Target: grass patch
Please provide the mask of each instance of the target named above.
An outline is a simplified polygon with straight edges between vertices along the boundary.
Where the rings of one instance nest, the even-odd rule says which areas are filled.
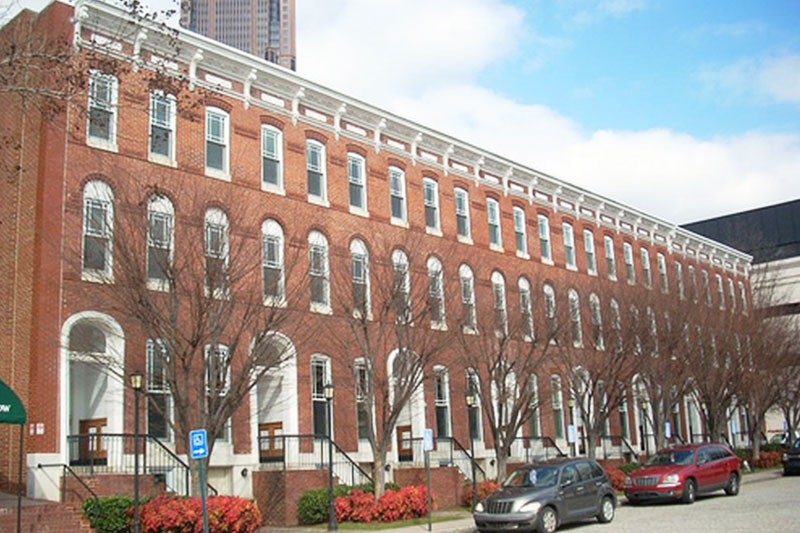
[[[368,531],[387,530],[404,527],[418,525],[425,525],[429,521],[426,517],[393,522],[376,522],[362,523],[346,522],[338,524],[338,530],[355,530]],[[468,517],[462,514],[435,514],[432,518],[432,523],[437,523],[462,519]],[[315,529],[327,529],[327,523],[315,525]]]

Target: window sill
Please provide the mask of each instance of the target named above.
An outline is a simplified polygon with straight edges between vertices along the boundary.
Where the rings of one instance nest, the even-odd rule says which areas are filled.
[[[534,337],[527,335],[523,335],[523,341],[525,342],[529,342],[529,343],[534,341]]]
[[[263,191],[282,196],[286,195],[284,188],[282,186],[266,183],[262,181],[261,184],[261,190]]]
[[[566,269],[570,271],[577,272],[578,270],[577,265],[571,265],[567,264],[565,267]]]
[[[328,200],[314,195],[308,195],[308,202],[312,204],[328,208],[330,207],[330,204]]]
[[[610,281],[614,281],[614,282],[618,281],[618,279],[616,275],[609,275],[608,278]]]
[[[148,161],[152,163],[161,165],[173,168],[177,168],[177,161],[166,156],[158,154],[148,153]]]
[[[349,212],[354,215],[359,216],[366,218],[370,218],[369,211],[351,206],[349,208]]]
[[[542,264],[550,266],[554,266],[554,262],[550,259],[546,258],[542,258],[541,260]]]
[[[169,292],[169,284],[167,280],[147,279],[147,289],[150,290],[160,292]]]
[[[82,281],[85,281],[93,283],[109,284],[113,284],[114,280],[113,275],[108,273],[104,272],[89,270],[82,270],[81,277]]]
[[[467,335],[478,335],[478,332],[476,328],[468,326],[463,326],[462,328],[462,332]]]
[[[263,299],[263,304],[265,307],[284,308],[288,305],[284,297],[265,296]]]
[[[471,237],[461,236],[463,235],[458,235],[457,238],[458,242],[469,245],[473,245],[474,243]]]
[[[440,322],[431,322],[431,328],[432,330],[443,331],[447,331],[448,329],[446,323]]]
[[[409,228],[409,225],[407,221],[393,217],[391,217],[390,222],[393,225],[407,229]]]
[[[440,229],[432,228],[426,226],[426,233],[433,236],[442,237],[442,233]]]
[[[587,274],[591,276],[597,277],[598,273],[597,270],[587,270]]]
[[[530,256],[527,252],[523,252],[518,250],[516,252],[516,256],[519,258],[527,260],[530,260]]]
[[[627,279],[627,284],[632,286],[636,284],[635,280],[633,280],[629,279],[628,281]]]
[[[229,173],[221,170],[207,167],[205,169],[205,175],[208,177],[221,180],[231,182],[231,177]]]
[[[352,313],[353,318],[357,320],[361,320],[362,319],[362,315],[360,311],[358,309],[354,309]],[[370,309],[370,311],[368,311],[366,317],[366,321],[371,321],[373,320],[373,316]]]
[[[491,250],[500,253],[504,253],[504,250],[502,246],[500,245],[492,244],[491,243],[489,247],[490,249]]]
[[[116,153],[118,152],[118,148],[116,140],[113,141],[96,137],[87,136],[86,144],[91,147],[99,149]]]
[[[310,311],[316,313],[328,315],[332,315],[332,307],[328,304],[310,303]]]

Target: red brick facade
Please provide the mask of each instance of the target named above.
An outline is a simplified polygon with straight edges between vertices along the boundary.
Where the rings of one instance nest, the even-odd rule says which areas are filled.
[[[234,235],[258,235],[261,220],[274,219],[282,225],[286,243],[307,257],[309,231],[322,231],[330,244],[332,270],[347,264],[351,239],[360,238],[369,246],[378,242],[417,243],[426,249],[453,248],[444,263],[445,276],[456,276],[460,263],[470,264],[475,276],[477,305],[491,305],[490,274],[496,269],[505,276],[509,314],[519,313],[517,281],[523,274],[532,282],[535,331],[545,331],[541,286],[548,282],[556,288],[559,306],[567,307],[566,291],[603,280],[610,284],[624,284],[623,242],[632,242],[638,281],[642,279],[640,247],[649,249],[654,288],[659,286],[656,253],[666,255],[670,287],[675,287],[673,260],[705,270],[746,282],[743,273],[679,253],[656,236],[674,228],[649,228],[649,234],[602,219],[600,206],[583,208],[576,198],[564,200],[551,193],[549,199],[492,181],[499,171],[467,160],[459,167],[446,164],[448,153],[435,154],[436,162],[423,156],[433,148],[410,153],[416,142],[413,135],[404,140],[380,132],[377,150],[375,130],[365,130],[366,136],[349,132],[346,112],[339,121],[331,114],[324,123],[303,113],[305,103],[295,108],[287,96],[283,108],[267,105],[253,95],[251,104],[229,94],[244,92],[244,81],[233,80],[229,90],[207,98],[192,114],[178,115],[175,167],[148,162],[149,95],[142,69],[119,76],[116,153],[87,146],[86,117],[77,105],[53,122],[37,122],[34,115],[24,119],[17,105],[4,105],[3,133],[21,140],[19,175],[0,183],[0,227],[5,229],[0,256],[0,352],[0,375],[18,392],[28,408],[30,424],[44,424],[44,434],[28,436],[27,453],[56,454],[64,447],[62,411],[62,330],[69,317],[84,311],[109,312],[97,305],[114,286],[83,281],[76,253],[81,245],[83,190],[89,180],[105,181],[117,199],[141,202],[154,186],[171,199],[176,210],[176,246],[201,241],[202,212],[190,206],[217,206],[227,212]],[[333,358],[333,381],[351,386],[338,387],[335,404],[336,442],[346,451],[358,450],[354,389],[348,364],[338,360],[326,335],[314,335],[297,354],[299,434],[312,434],[310,356],[322,352]],[[220,107],[230,112],[230,182],[209,177],[205,173],[205,105]],[[295,518],[294,504],[301,490],[324,484],[321,472],[283,473],[253,471],[253,490],[263,510],[274,506],[263,501],[265,487],[283,486],[283,524]],[[261,128],[266,123],[281,130],[284,195],[262,190]],[[436,361],[450,368],[451,425],[456,439],[469,442],[467,412],[463,405],[466,376],[454,350],[447,350]],[[311,137],[325,144],[329,208],[308,202],[305,141]],[[368,218],[349,213],[347,155],[350,151],[365,156]],[[390,220],[390,165],[405,169],[408,228],[392,224]],[[124,334],[125,365],[143,369],[146,337],[135,324],[115,316]],[[441,237],[426,232],[422,180],[429,177],[438,183]],[[233,454],[253,453],[249,405],[245,404],[233,418]],[[472,244],[457,242],[454,188],[468,190]],[[440,507],[459,500],[461,481],[454,469],[438,468],[435,472]],[[14,472],[15,433],[0,427],[0,483]],[[500,204],[503,251],[490,250],[486,198],[495,198]],[[71,8],[55,3],[35,21],[44,32],[56,24],[69,29]],[[515,249],[513,206],[525,211],[529,258],[520,258]],[[537,218],[541,214],[550,220],[553,265],[542,264]],[[574,225],[577,269],[566,269],[562,222]],[[603,236],[613,237],[618,281],[608,281]],[[583,229],[593,231],[597,275],[588,274]],[[425,381],[426,427],[435,427],[433,382]],[[553,435],[554,427],[548,401],[543,401],[542,435]],[[458,294],[446,294],[447,317],[457,317],[461,306]],[[126,390],[124,430],[132,433],[132,394]],[[419,471],[396,469],[395,480],[419,482]],[[549,399],[549,384],[544,371],[540,379],[540,396]],[[613,433],[619,433],[619,417],[611,420]],[[490,431],[484,430],[486,449],[491,447]],[[124,42],[123,52],[130,55],[133,44]],[[589,322],[587,305],[582,305],[583,320]],[[298,308],[309,308],[308,294]],[[206,75],[201,62],[196,77]],[[33,17],[26,12],[15,24]],[[270,65],[259,63],[259,68],[269,72]],[[85,28],[83,37],[88,40],[92,32]]]

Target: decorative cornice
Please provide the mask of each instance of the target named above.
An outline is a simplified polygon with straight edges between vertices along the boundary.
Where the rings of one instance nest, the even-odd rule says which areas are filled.
[[[74,7],[79,16],[73,18],[76,45],[105,50],[109,54],[148,68],[177,63],[174,75],[187,75],[190,83],[241,101],[243,105],[263,108],[290,118],[294,124],[302,122],[332,133],[337,139],[341,136],[408,159],[412,165],[423,164],[443,172],[527,201],[595,220],[599,227],[604,226],[627,232],[638,239],[660,244],[670,251],[701,262],[699,254],[689,254],[687,248],[703,249],[709,258],[703,262],[746,274],[752,261],[752,256],[621,203],[453,137],[343,94],[301,77],[292,71],[219,42],[181,28],[167,30],[150,20],[135,20],[124,10],[99,0],[81,0]],[[80,31],[91,31],[128,44],[134,55],[111,47],[99,47],[97,43],[81,39]],[[203,71],[213,75],[214,83],[196,74],[201,64]],[[152,54],[151,65],[146,64],[144,51]],[[580,210],[582,205],[594,213],[594,218]],[[131,31],[131,23],[140,26],[139,31]],[[343,120],[354,128],[342,127]],[[219,81],[231,81],[229,88]],[[232,89],[241,84],[242,92]],[[253,95],[254,90],[262,94],[258,98]]]

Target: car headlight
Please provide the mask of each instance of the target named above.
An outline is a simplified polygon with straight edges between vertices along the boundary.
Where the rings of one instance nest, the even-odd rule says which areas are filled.
[[[484,511],[484,507],[483,502],[478,502],[475,506],[475,512],[482,512]]]
[[[782,461],[785,462],[787,462],[789,459],[789,457],[787,453],[784,453],[782,457]]]
[[[534,502],[529,502],[525,504],[520,508],[518,512],[525,513],[537,513],[541,507],[541,502],[533,501]]]
[[[679,475],[677,474],[672,474],[665,476],[662,480],[662,484],[678,484],[680,480]]]
[[[626,476],[624,480],[624,487],[632,487],[632,479],[628,476]]]

